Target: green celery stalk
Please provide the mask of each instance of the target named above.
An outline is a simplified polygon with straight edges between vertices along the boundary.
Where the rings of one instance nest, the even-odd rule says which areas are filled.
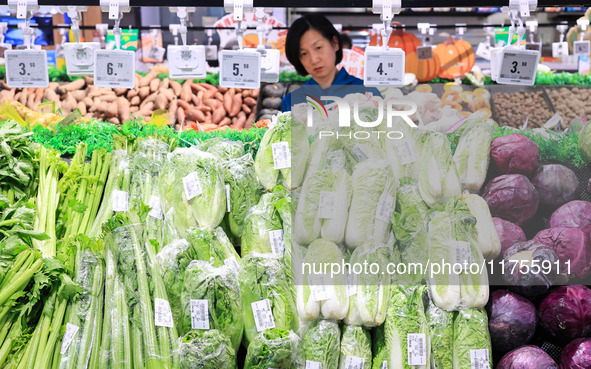
[[[80,341],[80,350],[75,360],[71,360],[72,365],[71,368],[85,368],[90,358],[90,354],[89,350],[92,343],[92,338],[96,329],[99,329],[97,322],[98,320],[98,312],[99,300],[102,300],[103,278],[103,269],[101,265],[97,265],[94,270],[93,283],[91,294],[92,301],[88,316],[89,321],[85,321],[83,335]],[[72,363],[78,363],[75,365]]]
[[[111,310],[114,305],[115,300],[114,298],[116,278],[115,263],[112,250],[107,249],[105,254],[106,266],[105,297],[104,295],[105,305],[105,309],[103,321],[103,329],[100,354],[98,362],[99,362],[98,368],[110,368],[110,351],[112,346],[114,318]]]
[[[17,320],[13,325],[12,323],[11,329],[8,335],[0,347],[0,368],[3,368],[10,353],[11,352],[14,341],[19,338],[22,332],[22,326],[20,320]]]
[[[41,259],[38,259],[32,266],[21,273],[15,278],[13,278],[9,284],[2,288],[0,292],[0,306],[3,306],[9,298],[13,296],[13,294],[25,288],[34,274],[41,269],[43,263]]]

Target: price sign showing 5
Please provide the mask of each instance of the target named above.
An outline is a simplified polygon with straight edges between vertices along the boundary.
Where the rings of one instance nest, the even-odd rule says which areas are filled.
[[[261,77],[261,54],[255,51],[242,50],[234,51],[225,50],[221,52],[220,83],[220,87],[237,88],[259,88]]]
[[[94,62],[95,66],[94,77],[94,84],[99,87],[128,88],[135,88],[135,54],[133,51],[113,50],[95,50],[94,55]]]
[[[5,50],[6,75],[6,79],[8,87],[47,87],[49,84],[49,79],[47,71],[47,55],[45,50]]]

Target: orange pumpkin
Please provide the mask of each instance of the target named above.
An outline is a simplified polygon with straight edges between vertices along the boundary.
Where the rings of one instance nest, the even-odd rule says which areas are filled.
[[[431,80],[438,76],[441,68],[439,57],[435,54],[433,54],[433,59],[419,60],[418,59],[416,52],[406,53],[405,64],[405,72],[415,74],[418,81],[421,82],[426,82]]]
[[[416,52],[416,48],[421,45],[421,41],[417,37],[411,33],[407,33],[401,28],[397,28],[392,32],[387,46],[395,48],[400,48],[405,51],[406,55],[412,52]],[[373,35],[370,40],[369,46],[382,46],[381,36],[379,44],[378,43],[378,35]]]
[[[450,36],[447,41],[439,45],[433,50],[433,54],[439,57],[441,65],[441,70],[439,74],[440,78],[452,79],[461,77],[471,70],[475,63],[475,54],[471,45],[466,40],[455,40]]]

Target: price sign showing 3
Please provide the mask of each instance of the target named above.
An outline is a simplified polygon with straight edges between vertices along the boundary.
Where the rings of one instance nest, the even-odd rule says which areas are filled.
[[[499,75],[497,81],[499,83],[519,85],[533,85],[535,81],[535,78],[540,56],[539,52],[531,50],[517,49],[511,49],[507,48],[502,51],[500,60],[501,62]]]
[[[47,55],[45,50],[5,50],[6,78],[8,87],[47,87],[49,84],[49,79],[47,71]]]

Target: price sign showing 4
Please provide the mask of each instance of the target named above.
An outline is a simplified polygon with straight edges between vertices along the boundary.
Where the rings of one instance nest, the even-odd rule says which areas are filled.
[[[130,89],[135,87],[135,54],[133,51],[113,50],[95,50],[94,57],[95,70],[94,75],[94,84],[99,87],[128,88]]]
[[[259,88],[261,76],[261,54],[255,51],[246,51],[242,50],[234,51],[224,50],[221,53],[220,81],[220,87],[237,88]]]
[[[369,47],[365,54],[364,85],[371,86],[399,86],[403,85],[404,75],[405,54],[402,49],[394,48],[388,50],[384,50],[379,47]]]
[[[540,56],[539,52],[529,50],[505,48],[502,52],[501,59],[500,72],[497,81],[499,83],[519,85],[533,85],[535,81],[535,78]]]
[[[47,60],[47,54],[45,50],[5,50],[6,77],[7,85],[12,88],[19,87],[48,87],[49,83]]]

